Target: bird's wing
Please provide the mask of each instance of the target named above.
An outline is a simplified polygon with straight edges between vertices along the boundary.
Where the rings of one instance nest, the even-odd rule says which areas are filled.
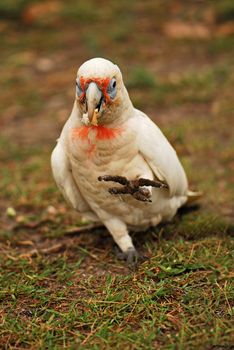
[[[156,177],[161,181],[166,182],[169,187],[170,196],[181,196],[187,194],[188,188],[187,179],[183,168],[179,160],[175,151],[161,131],[145,114],[140,111],[136,110],[134,118],[131,119],[138,136],[138,143],[139,151],[152,170]]]
[[[73,176],[72,171],[62,138],[58,140],[58,142],[55,148],[52,153],[51,159],[51,163],[53,175],[56,183],[58,187],[62,193],[65,199],[70,205],[72,207],[81,213],[91,210],[89,206],[81,194],[78,187],[75,182]]]

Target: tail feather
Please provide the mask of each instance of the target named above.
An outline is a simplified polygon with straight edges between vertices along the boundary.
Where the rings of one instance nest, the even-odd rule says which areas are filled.
[[[187,195],[187,203],[186,201],[185,206],[189,205],[188,206],[192,205],[196,202],[200,200],[203,196],[203,192],[199,191],[196,191],[188,190]]]

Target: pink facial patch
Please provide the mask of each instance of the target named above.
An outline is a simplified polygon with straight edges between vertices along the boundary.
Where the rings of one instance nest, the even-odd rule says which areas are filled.
[[[105,101],[107,104],[111,101],[107,91],[108,86],[110,82],[110,79],[108,78],[103,78],[105,79],[99,78],[87,78],[81,77],[80,80],[80,84],[83,92],[82,93],[80,96],[80,101],[83,102],[85,98],[85,92],[87,87],[90,82],[92,82],[96,83],[100,90],[101,90],[104,97]]]

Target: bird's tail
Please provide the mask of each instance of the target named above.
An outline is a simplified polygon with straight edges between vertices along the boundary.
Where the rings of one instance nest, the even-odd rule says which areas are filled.
[[[199,191],[196,191],[188,190],[187,195],[187,202],[186,200],[185,206],[190,206],[194,204],[195,204],[195,202],[199,201],[203,196],[203,192]]]

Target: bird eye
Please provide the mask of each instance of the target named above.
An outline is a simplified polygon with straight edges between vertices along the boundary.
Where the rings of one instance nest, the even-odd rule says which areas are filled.
[[[116,95],[117,91],[116,86],[117,86],[116,79],[114,78],[112,78],[110,82],[107,90],[109,95],[110,95],[111,99],[114,99]]]
[[[83,93],[82,87],[81,87],[79,79],[77,79],[76,82],[76,93],[78,97]]]

